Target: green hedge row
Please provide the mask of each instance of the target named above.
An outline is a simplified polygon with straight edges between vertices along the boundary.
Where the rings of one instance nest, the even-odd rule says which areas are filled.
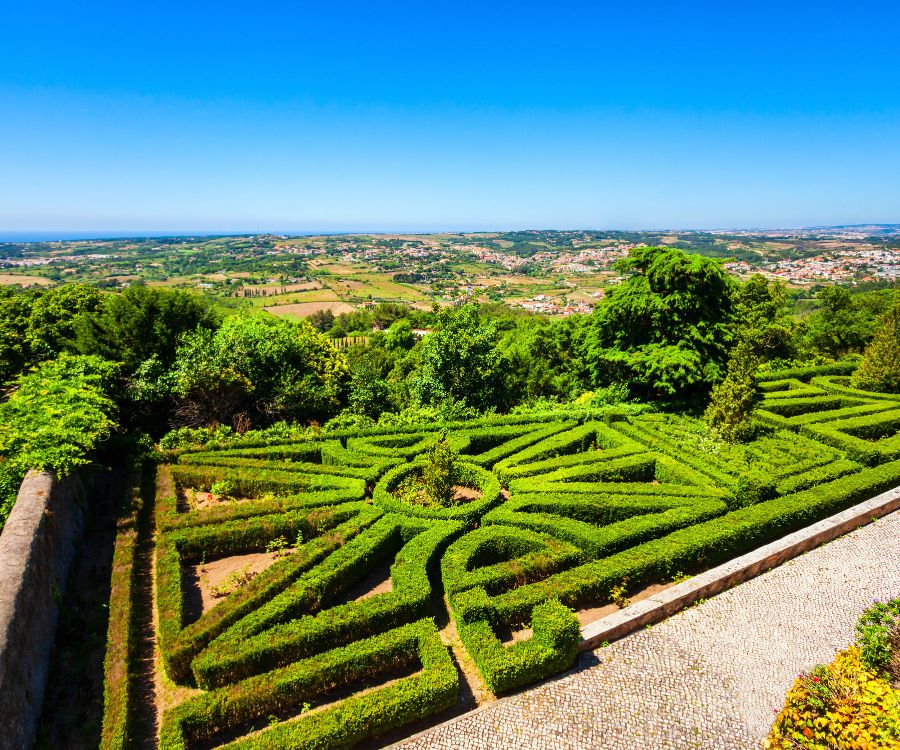
[[[757,378],[761,383],[794,379],[802,381],[809,381],[813,376],[836,375],[850,375],[858,368],[858,360],[849,360],[828,364],[815,366],[791,368],[759,373]]]
[[[802,434],[844,451],[849,459],[870,466],[900,457],[900,408],[874,414],[854,417],[837,422],[821,423],[806,425],[800,428]]]
[[[814,411],[790,417],[785,417],[768,410],[765,403],[757,411],[755,415],[757,419],[771,426],[782,429],[798,430],[805,425],[820,423],[835,422],[870,414],[875,414],[895,408],[896,404],[886,401],[873,402],[831,410],[821,411]]]
[[[900,483],[900,461],[895,461],[796,493],[736,510],[602,559],[555,574],[540,582],[521,587],[493,598],[491,602],[500,617],[510,622],[524,622],[534,605],[556,597],[564,604],[575,607],[609,600],[611,589],[626,577],[634,584],[671,577],[676,572],[708,567],[746,552],[813,522],[871,497]]]
[[[332,605],[337,597],[372,570],[383,564],[404,545],[403,533],[411,534],[409,521],[405,525],[397,516],[383,516],[375,523],[307,568],[284,589],[235,622],[208,647],[210,654],[215,654],[225,661],[228,651],[241,649],[241,643],[279,624],[320,611]],[[229,669],[232,674],[242,669],[252,669],[252,663],[243,657],[234,661]],[[215,661],[216,656],[210,656],[205,662]]]
[[[344,476],[372,481],[376,476],[371,468],[296,461],[288,459],[281,460],[247,457],[221,456],[216,453],[196,453],[186,455],[180,459],[182,465],[195,466],[217,466],[235,469],[251,469],[263,471],[277,471],[296,472],[313,475],[319,474],[337,476]]]
[[[612,444],[613,434],[610,429],[601,423],[591,422],[560,431],[511,455],[495,464],[493,469],[504,483],[508,481],[510,477],[508,473],[511,468],[561,456],[582,453],[594,447],[602,449]]]
[[[360,502],[337,507],[325,513],[319,508],[302,513],[278,514],[229,523],[192,527],[161,533],[157,541],[156,581],[160,644],[164,664],[171,678],[182,682],[190,678],[189,662],[211,640],[226,628],[287,587],[302,574],[376,521],[381,512]],[[296,552],[281,559],[191,624],[185,623],[182,563],[263,549],[267,542],[282,536],[293,538],[302,533],[307,540]],[[164,479],[159,485],[157,511],[164,506],[168,488]]]
[[[132,722],[131,713],[134,698],[133,681],[133,670],[138,636],[136,622],[134,594],[136,570],[135,555],[138,539],[137,516],[140,509],[139,496],[135,498],[137,507],[118,522],[114,546],[110,584],[109,614],[104,665],[104,707],[99,748],[103,750],[125,750],[130,747]]]
[[[796,492],[860,471],[863,467],[860,463],[846,459],[832,460],[826,464],[810,468],[792,475],[779,479],[776,484],[777,494],[784,495]]]
[[[900,394],[885,393],[872,391],[868,391],[855,388],[851,385],[851,379],[847,377],[825,376],[821,376],[812,378],[811,384],[823,390],[843,395],[871,400],[884,400],[896,402],[900,400]]]
[[[824,395],[810,396],[796,398],[770,399],[765,400],[761,406],[765,410],[786,418],[796,417],[813,413],[831,411],[864,405],[865,401],[860,399],[828,394]]]
[[[287,493],[310,492],[325,490],[341,490],[354,493],[358,499],[364,496],[367,481],[360,478],[327,475],[323,474],[313,475],[273,469],[232,468],[220,466],[212,466],[177,464],[171,467],[173,477],[180,486],[209,491],[214,483],[227,479],[234,484],[236,494],[247,497],[253,497],[269,492]]]
[[[412,505],[404,502],[395,496],[394,492],[402,481],[412,474],[422,472],[424,464],[420,463],[405,464],[390,470],[374,487],[372,498],[375,505],[387,511],[423,518],[438,520],[455,520],[471,526],[488,510],[500,500],[500,484],[496,476],[489,471],[479,466],[461,461],[458,466],[459,475],[457,480],[460,485],[476,489],[482,493],[480,498],[447,507],[435,507]]]
[[[531,638],[506,646],[500,640],[494,630],[509,625],[498,617],[492,600],[482,588],[472,588],[464,591],[451,598],[459,636],[479,670],[487,686],[495,693],[501,693],[525,686],[569,668],[574,662],[580,640],[580,627],[576,614],[553,599],[536,604],[531,611]]]
[[[483,519],[483,524],[504,524],[551,534],[574,545],[593,558],[605,556],[671,532],[724,514],[729,509],[724,499],[712,497],[679,497],[659,493],[657,497],[623,496],[619,497],[582,495],[563,499],[549,495],[514,495],[511,501],[494,510]]]
[[[287,748],[318,750],[351,746],[376,735],[427,717],[458,702],[459,686],[457,669],[430,618],[384,633],[199,696],[171,709],[163,716],[159,750],[188,750],[200,743],[207,745],[221,736],[264,723],[271,716],[296,716],[224,746],[234,750],[263,750]],[[326,703],[331,693],[342,688],[385,681],[406,673],[392,684],[344,699],[330,706]],[[304,704],[323,709],[302,712]]]
[[[525,425],[514,425],[497,428],[489,426],[461,433],[469,441],[463,452],[467,461],[485,467],[490,468],[499,461],[504,460],[530,446],[562,431],[573,428],[576,423],[572,421],[557,422],[537,427],[533,424]]]
[[[392,589],[382,594],[321,609],[316,612],[260,629],[256,617],[241,622],[214,642],[194,662],[192,667],[198,684],[204,687],[215,687],[269,670],[356,639],[378,633],[425,616],[429,612],[432,592],[429,580],[429,570],[449,543],[464,528],[459,523],[443,521],[426,525],[396,516],[387,516],[378,523],[394,532],[394,543],[388,554],[398,545],[402,545],[390,570]],[[357,552],[353,570],[329,558],[297,581],[296,586],[311,592],[326,605],[334,600],[336,574],[343,578],[337,583],[346,587],[370,571],[372,558]],[[356,541],[372,550],[383,537],[376,536],[374,528],[372,536],[360,535]]]
[[[452,595],[468,588],[481,587],[491,594],[540,579],[560,570],[585,561],[585,555],[580,549],[549,534],[541,534],[525,529],[495,525],[487,525],[466,534],[451,545],[440,562],[445,593]]]
[[[635,441],[647,446],[651,451],[665,454],[680,461],[704,475],[723,488],[734,488],[736,484],[736,478],[722,469],[707,456],[700,454],[682,450],[678,445],[658,430],[654,430],[652,421],[645,419],[636,419],[616,424],[616,430]]]
[[[765,399],[798,398],[796,397],[822,395],[826,392],[817,386],[806,383],[798,379],[787,379],[783,380],[778,380],[762,381],[758,383],[758,390],[763,393]]]

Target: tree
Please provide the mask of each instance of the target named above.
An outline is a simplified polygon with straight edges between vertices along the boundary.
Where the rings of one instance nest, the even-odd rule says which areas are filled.
[[[255,315],[229,317],[218,330],[200,329],[185,335],[179,347],[170,376],[176,402],[175,411],[178,425],[196,426],[231,422],[238,414],[245,414],[254,422],[271,423],[280,419],[322,420],[337,412],[349,370],[345,358],[326,337],[316,331],[305,320],[298,323]]]
[[[579,395],[587,389],[589,378],[580,353],[583,330],[580,318],[573,316],[556,319],[534,316],[530,316],[519,321],[517,325],[506,333],[500,345],[504,357],[510,365],[505,368],[505,388],[508,393],[516,394],[518,401],[533,398],[556,398],[568,400]]]
[[[416,337],[413,332],[411,322],[407,319],[399,319],[392,323],[385,333],[384,342],[385,348],[391,351],[402,351],[411,349],[416,344]]]
[[[880,321],[880,325],[871,342],[865,350],[863,361],[854,375],[853,382],[856,387],[876,391],[892,393],[900,393],[900,299]]]
[[[375,420],[385,411],[389,408],[389,387],[378,367],[371,357],[367,357],[360,360],[353,368],[349,388],[348,404],[350,410],[354,413],[370,417]]]
[[[729,359],[727,376],[722,382],[713,387],[710,400],[705,416],[708,425],[719,433],[722,438],[730,442],[739,442],[750,438],[753,434],[752,417],[754,408],[759,399],[757,388],[756,372],[759,365],[759,358],[754,349],[755,340],[752,329],[748,329],[732,352]]]
[[[314,312],[308,319],[311,325],[318,331],[322,333],[326,333],[334,327],[335,317],[331,309],[321,309]]]
[[[798,341],[801,328],[798,321],[790,315],[790,301],[783,283],[778,281],[771,282],[759,274],[755,274],[740,287],[737,294],[736,317],[740,322],[745,337],[752,345],[753,352],[761,361],[770,360],[792,360],[798,356]]]
[[[830,286],[820,291],[817,298],[821,306],[820,310],[809,318],[809,335],[811,344],[822,353],[832,357],[840,357],[852,352],[860,352],[871,339],[875,331],[877,316],[870,307],[844,287]]]
[[[617,262],[616,267],[630,276],[620,285],[611,289],[587,321],[583,350],[593,384],[598,387],[618,382],[629,382],[634,390],[642,390],[649,396],[688,396],[705,391],[723,377],[733,333],[737,284],[725,271],[720,260],[687,254],[677,249],[664,247],[639,247],[632,250],[627,258]]]
[[[421,348],[419,369],[415,376],[412,390],[423,405],[437,405],[443,402],[460,402],[480,410],[499,405],[502,400],[501,388],[503,368],[503,358],[497,347],[499,335],[494,321],[482,322],[479,317],[478,305],[468,304],[455,309],[449,308],[439,312],[438,329],[426,337]]]
[[[103,300],[103,294],[95,288],[81,284],[65,284],[44,292],[37,297],[32,305],[26,333],[33,359],[42,359],[54,356],[59,353],[74,346],[76,319],[83,314],[94,314],[100,307]]]
[[[202,296],[186,292],[132,284],[121,294],[104,295],[102,306],[96,314],[81,314],[75,322],[75,347],[81,354],[96,354],[113,361],[123,362],[129,374],[134,373],[142,362],[156,356],[166,367],[173,362],[179,338],[184,333],[198,329],[213,330],[218,324],[218,319]]]
[[[74,357],[65,355],[57,359],[43,362],[32,371],[18,377],[12,394],[7,401],[0,403],[0,527],[4,523],[14,501],[20,483],[29,469],[43,469],[63,475],[91,461],[93,452],[116,428],[116,406],[110,395],[117,381],[117,366],[96,357]]]

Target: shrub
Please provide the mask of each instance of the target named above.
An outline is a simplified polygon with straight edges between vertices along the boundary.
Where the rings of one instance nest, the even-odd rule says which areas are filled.
[[[58,359],[41,363],[33,371],[19,376],[8,399],[0,405],[0,529],[5,522],[15,500],[20,485],[28,469],[47,470],[61,477],[91,462],[96,450],[118,428],[114,418],[117,408],[109,396],[118,370],[117,366],[93,356],[63,356]]]
[[[893,308],[881,320],[874,337],[865,350],[862,362],[853,377],[853,385],[862,389],[900,394],[900,300]]]
[[[374,487],[372,498],[375,505],[387,511],[403,513],[424,518],[456,520],[472,526],[482,514],[496,504],[500,499],[500,484],[496,477],[490,472],[478,466],[461,461],[458,466],[457,480],[461,485],[473,488],[482,493],[479,498],[445,507],[432,507],[410,502],[394,493],[408,477],[422,473],[423,467],[421,463],[406,464],[395,468],[386,473]]]
[[[329,692],[365,679],[394,676],[400,669],[410,673],[391,684],[344,700],[331,708],[275,724],[261,732],[227,746],[244,750],[271,749],[285,747],[323,748],[352,746],[364,739],[417,720],[455,704],[458,699],[459,687],[457,670],[432,621],[420,621],[334,650],[196,697],[165,713],[160,736],[160,750],[183,750],[271,715],[293,711],[327,697]]]
[[[900,696],[886,681],[864,668],[858,648],[852,647],[839,653],[831,664],[817,667],[808,674],[801,674],[788,693],[785,706],[777,716],[772,729],[762,747],[772,750],[795,750],[799,748],[839,748],[849,750],[869,750],[873,748],[892,748],[900,745]]]
[[[714,386],[711,392],[710,403],[704,416],[711,428],[717,430],[724,439],[730,442],[740,442],[752,437],[754,430],[752,419],[754,408],[759,399],[755,373],[759,362],[753,351],[752,342],[742,341],[732,352],[729,359],[727,375],[722,382]]]
[[[861,663],[866,670],[881,675],[887,670],[891,659],[891,639],[893,632],[900,624],[900,598],[882,602],[877,600],[861,616],[856,626],[856,641],[860,648]]]

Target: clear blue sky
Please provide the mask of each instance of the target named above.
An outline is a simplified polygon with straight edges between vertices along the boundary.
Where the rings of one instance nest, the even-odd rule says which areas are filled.
[[[0,18],[0,231],[144,232],[487,229],[524,227],[619,228],[788,226],[900,221],[900,8],[896,2],[636,2],[630,3],[430,2],[53,2],[5,0]]]

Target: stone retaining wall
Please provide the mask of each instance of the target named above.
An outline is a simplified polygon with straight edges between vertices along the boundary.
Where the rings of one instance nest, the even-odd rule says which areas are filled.
[[[57,629],[59,610],[75,548],[84,528],[84,489],[76,476],[59,482],[48,473],[30,472],[21,485],[15,504],[0,537],[0,728],[0,750],[23,750],[32,746],[46,688],[49,664]]]

